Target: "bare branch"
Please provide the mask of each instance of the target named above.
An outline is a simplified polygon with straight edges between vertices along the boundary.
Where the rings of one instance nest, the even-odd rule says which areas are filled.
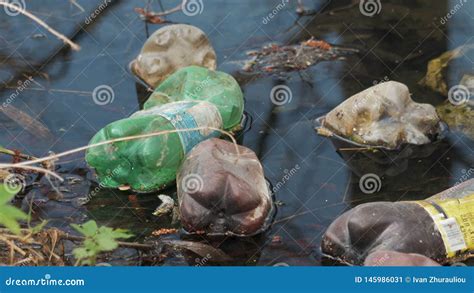
[[[169,130],[150,133],[139,135],[118,138],[97,143],[81,147],[60,153],[41,158],[20,162],[21,163],[10,164],[0,163],[0,169],[15,168],[19,168],[33,170],[39,172],[45,173],[55,177],[63,181],[63,179],[57,174],[51,171],[44,168],[34,167],[29,165],[40,163],[43,163],[49,161],[53,161],[65,156],[83,151],[89,149],[101,146],[118,142],[140,139],[148,138],[161,135],[173,133],[186,132],[191,131],[210,130],[217,131],[229,137],[232,141],[235,147],[237,156],[237,161],[240,156],[240,153],[237,142],[231,133],[217,128],[211,127],[196,127],[198,128],[181,129]]]
[[[15,166],[18,164],[10,164],[0,163],[0,169],[18,168],[19,169],[30,170],[42,173],[53,176],[62,182],[64,181],[64,179],[56,173],[45,168],[30,166]]]
[[[78,51],[80,50],[80,46],[73,42],[69,39],[63,35],[52,28],[43,21],[23,8],[21,8],[13,4],[1,1],[0,0],[0,5],[7,7],[20,13],[26,16],[36,22],[58,38],[67,44],[74,50]]]
[[[156,16],[163,16],[177,12],[182,10],[182,9],[186,2],[186,0],[183,0],[182,3],[175,7],[171,9],[163,11],[164,12],[151,12],[153,11],[147,12],[151,15]]]

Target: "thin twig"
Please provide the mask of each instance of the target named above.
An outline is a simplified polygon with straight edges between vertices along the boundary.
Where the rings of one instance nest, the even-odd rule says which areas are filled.
[[[13,250],[19,253],[23,256],[27,255],[25,254],[27,253],[15,244],[15,243],[0,235],[0,241],[5,243]]]
[[[145,244],[133,242],[127,242],[117,241],[117,244],[122,247],[129,248],[133,248],[141,250],[150,250],[154,249],[154,245]],[[72,241],[84,241],[85,237],[69,235],[69,234],[60,232],[59,235],[60,238]]]
[[[69,39],[63,35],[52,28],[43,21],[34,15],[22,8],[10,3],[4,2],[0,2],[0,5],[5,6],[22,14],[26,16],[36,22],[58,38],[69,45],[73,50],[78,51],[80,50],[80,46],[73,42]]]
[[[27,259],[20,260],[13,264],[12,266],[23,266],[30,263],[35,262],[34,258],[30,256],[31,257],[25,258]]]
[[[80,12],[85,12],[84,8],[75,1],[77,0],[70,0],[71,4],[73,4],[75,6],[80,10],[82,11]]]
[[[185,5],[186,0],[183,0],[182,3],[175,7],[171,9],[163,11],[164,12],[157,12],[149,11],[145,10],[147,14],[151,15],[152,16],[163,16],[177,12],[182,10],[184,3]]]
[[[0,147],[0,153],[3,153],[14,157],[16,156],[23,159],[27,160],[31,160],[36,159],[38,158],[29,155],[18,152],[12,151],[14,150],[7,149],[3,147]]]
[[[16,240],[21,242],[25,244],[35,244],[40,245],[42,244],[35,241],[32,241],[31,235],[29,234],[28,238],[20,236],[9,234],[11,232],[5,228],[0,228],[0,241],[9,244],[15,244],[12,240]],[[86,237],[72,235],[56,229],[51,229],[47,231],[50,231],[56,233],[56,240],[53,244],[53,249],[56,245],[54,244],[57,243],[59,239],[64,239],[72,241],[84,241]],[[122,247],[133,248],[143,250],[150,250],[154,248],[154,246],[150,244],[145,244],[134,242],[129,242],[117,241],[118,245]],[[14,249],[20,253],[24,256],[26,253],[20,247],[15,245]],[[28,229],[19,229],[23,233],[28,233],[31,231]]]
[[[15,168],[22,168],[20,167],[39,163],[51,160],[55,160],[61,157],[76,153],[93,148],[113,143],[147,138],[166,134],[184,132],[192,131],[209,130],[217,131],[229,137],[233,141],[237,153],[240,157],[240,152],[238,148],[238,145],[234,137],[228,132],[217,128],[211,127],[198,127],[196,128],[182,129],[178,129],[155,132],[151,133],[125,137],[113,139],[89,145],[81,147],[60,153],[41,158],[34,160],[26,161],[14,164],[0,164],[0,168],[4,167]]]
[[[32,170],[50,175],[54,177],[59,179],[61,182],[64,181],[58,174],[45,168],[29,166],[38,163],[43,163],[49,161],[53,161],[65,156],[76,153],[93,148],[101,146],[118,142],[147,138],[166,134],[191,131],[210,130],[217,131],[229,137],[232,141],[235,147],[237,156],[237,161],[240,156],[240,151],[237,142],[233,136],[228,132],[217,128],[211,127],[196,127],[198,128],[181,129],[169,130],[133,136],[123,137],[105,141],[98,143],[85,146],[74,149],[57,154],[55,154],[45,157],[13,164],[0,163],[0,169],[16,168],[23,169]]]
[[[0,169],[18,168],[19,169],[30,170],[45,174],[50,175],[56,178],[62,182],[65,180],[61,177],[61,176],[56,173],[45,168],[30,166],[15,166],[18,164],[10,164],[0,163]]]
[[[352,147],[354,148],[340,148],[337,150],[342,151],[375,151],[375,148],[373,147],[356,147],[358,148]]]
[[[355,265],[346,261],[341,258],[332,256],[324,253],[322,253],[322,256],[326,258],[330,259],[339,263],[344,264],[348,266],[353,266]]]

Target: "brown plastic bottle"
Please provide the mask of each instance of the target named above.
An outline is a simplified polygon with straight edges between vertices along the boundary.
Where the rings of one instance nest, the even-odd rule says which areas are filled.
[[[322,250],[323,254],[347,263],[361,265],[369,254],[379,251],[384,251],[388,250],[397,252],[421,254],[441,264],[451,263],[467,259],[474,248],[474,178],[422,201],[382,202],[376,202],[359,205],[340,216],[329,227],[322,239]]]
[[[208,139],[194,147],[186,157],[177,175],[177,187],[180,216],[183,228],[190,233],[201,233],[209,235],[251,236],[264,231],[269,225],[273,216],[274,204],[268,186],[265,180],[262,166],[254,152],[246,147],[236,145],[230,142],[219,139]]]

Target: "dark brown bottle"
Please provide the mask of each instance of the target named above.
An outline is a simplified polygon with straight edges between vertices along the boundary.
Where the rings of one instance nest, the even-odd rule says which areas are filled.
[[[221,139],[209,139],[195,146],[186,157],[177,175],[177,185],[180,215],[183,228],[190,233],[202,233],[210,235],[220,235],[249,236],[257,234],[263,231],[269,226],[273,213],[273,201],[264,177],[263,168],[256,155],[252,150]]]
[[[330,225],[323,237],[322,244],[323,253],[342,262],[361,265],[369,254],[379,251],[384,251],[388,250],[397,252],[421,254],[441,264],[451,263],[465,260],[474,249],[474,179],[465,182],[422,201],[384,202],[378,202],[363,204],[356,207],[343,214]]]

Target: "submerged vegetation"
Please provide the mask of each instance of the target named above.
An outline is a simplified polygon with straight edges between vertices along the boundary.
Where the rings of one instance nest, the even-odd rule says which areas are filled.
[[[70,225],[85,237],[81,247],[78,247],[73,250],[74,255],[77,260],[76,264],[85,265],[95,265],[96,263],[97,255],[102,252],[111,251],[117,248],[119,245],[116,240],[119,239],[124,239],[132,237],[133,235],[128,233],[127,230],[121,229],[114,229],[104,226],[98,227],[96,221],[91,220],[81,225],[73,224]]]
[[[184,0],[162,5],[151,1],[103,1],[98,8],[90,2],[69,3],[78,9],[69,22],[63,21],[68,12],[63,0],[53,17],[38,21],[50,8],[33,1],[26,10],[8,7],[21,14],[0,24],[12,46],[18,45],[18,55],[3,52],[7,79],[2,107],[0,166],[0,264],[13,266],[184,265],[325,265],[325,257],[338,259],[329,248],[321,250],[321,241],[331,222],[347,211],[357,209],[362,203],[418,201],[472,178],[473,103],[470,94],[474,74],[463,58],[474,46],[452,38],[456,44],[446,44],[448,30],[432,22],[443,15],[444,5],[423,0],[415,4],[384,3],[380,14],[364,15],[354,0],[346,7],[333,0],[313,11],[302,10],[302,1],[289,1],[274,7],[266,1],[223,1],[221,5],[200,7],[191,19]],[[380,258],[409,259],[413,256],[391,253],[345,260],[345,264],[391,263]],[[332,115],[337,127],[318,128],[320,137],[314,134],[314,120]],[[19,21],[27,16],[46,30],[32,36]],[[377,90],[392,85],[389,92],[365,95],[374,83]],[[440,21],[458,33],[454,17]],[[191,101],[200,107],[168,109]],[[449,95],[459,83],[463,95]],[[223,144],[226,148],[206,146],[205,142]],[[408,85],[404,91],[393,85],[399,82]],[[360,221],[368,221],[371,217],[361,213]],[[24,35],[26,45],[17,41]],[[349,98],[359,92],[360,99]],[[232,11],[223,19],[222,12]],[[312,1],[315,7],[323,1]]]

